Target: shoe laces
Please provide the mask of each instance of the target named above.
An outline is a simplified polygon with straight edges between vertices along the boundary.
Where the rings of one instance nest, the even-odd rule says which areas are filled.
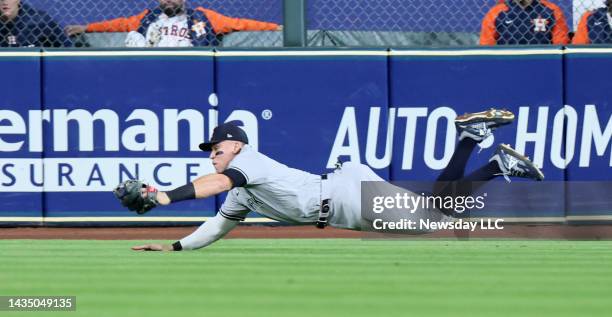
[[[492,131],[487,125],[485,122],[481,122],[472,125],[471,128],[474,129],[478,136],[480,136],[485,137],[476,145],[480,148],[479,149],[477,153],[479,155],[484,148],[481,146],[481,142],[482,142],[492,136]]]
[[[507,158],[507,168],[506,172],[498,173],[497,173],[493,175],[498,175],[503,176],[506,181],[510,183],[511,181],[510,176],[521,177],[525,177],[530,174],[528,170],[523,170],[516,168],[519,166],[520,160],[519,160],[512,156],[508,155],[504,152],[502,150],[502,155],[506,156]]]
[[[485,122],[482,122],[471,125],[473,126],[471,127],[476,130],[479,136],[486,136],[492,130],[490,130]]]
[[[508,171],[513,171],[518,164],[519,162],[519,160],[514,157],[510,156],[505,153],[504,154],[507,158],[507,167]]]
[[[510,175],[511,176],[522,176],[526,173],[514,168],[518,165],[519,161],[516,158],[509,155],[502,150],[500,154],[500,156],[502,156],[506,158],[504,166],[506,170],[499,173],[493,174],[496,176],[503,176],[505,180],[509,183],[511,183]]]

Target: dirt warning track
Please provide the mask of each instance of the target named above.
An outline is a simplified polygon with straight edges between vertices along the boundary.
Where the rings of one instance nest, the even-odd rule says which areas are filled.
[[[243,225],[233,230],[224,238],[250,238],[259,239],[266,238],[270,239],[279,238],[371,238],[375,239],[398,238],[448,238],[452,239],[483,238],[549,239],[571,239],[608,240],[612,239],[612,225],[583,226],[547,225],[530,226],[526,225],[515,225],[507,226],[502,230],[477,230],[473,232],[459,231],[439,231],[434,233],[414,236],[400,235],[383,235],[331,228],[318,229],[313,226],[267,226]],[[127,240],[142,240],[159,239],[175,240],[186,236],[194,231],[197,227],[126,227],[80,228],[18,227],[20,228],[0,228],[0,239],[52,239]]]

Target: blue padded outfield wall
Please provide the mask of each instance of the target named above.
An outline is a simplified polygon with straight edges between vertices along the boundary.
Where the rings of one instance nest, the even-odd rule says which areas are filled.
[[[319,50],[243,51],[239,50],[87,51],[0,51],[0,64],[9,76],[1,76],[0,113],[0,225],[31,224],[59,225],[150,224],[194,224],[214,215],[223,198],[190,201],[155,210],[140,217],[122,208],[110,192],[118,182],[135,176],[163,189],[178,187],[200,175],[214,172],[207,156],[196,148],[219,122],[239,120],[258,150],[288,165],[318,174],[331,171],[338,158],[366,163],[387,180],[433,181],[448,161],[456,143],[454,116],[493,107],[508,108],[518,116],[513,124],[497,131],[494,139],[484,143],[482,153],[474,154],[467,169],[472,169],[487,162],[497,142],[509,143],[530,156],[544,171],[548,181],[612,181],[612,79],[606,70],[612,69],[612,48],[595,49],[550,47],[519,49],[407,50]],[[562,208],[553,212],[503,213],[495,216],[551,221],[612,220],[612,209],[563,212]],[[561,186],[558,200],[571,205],[579,189]],[[610,196],[609,187],[601,186],[601,196]],[[264,221],[254,214],[248,221]]]
[[[21,50],[14,52],[20,56],[13,56],[13,51],[4,50],[0,52],[9,55],[0,57],[0,68],[3,74],[0,78],[0,168],[0,198],[2,202],[0,206],[0,222],[9,217],[16,221],[26,224],[38,224],[42,223],[43,199],[43,193],[42,134],[41,124],[26,125],[27,119],[41,116],[41,58],[39,50]]]
[[[201,152],[195,151],[208,133],[205,129],[210,127],[210,114],[203,103],[214,90],[214,61],[212,51],[205,50],[186,55],[146,56],[73,56],[51,51],[43,60],[43,109],[51,115],[52,124],[45,126],[45,206],[44,215],[50,219],[81,216],[122,217],[131,215],[118,207],[107,190],[127,178],[137,178],[158,184],[160,188],[169,189],[191,181],[193,176],[213,172],[212,166],[201,161]],[[216,211],[214,198],[156,210],[151,216],[199,216],[201,210]]]

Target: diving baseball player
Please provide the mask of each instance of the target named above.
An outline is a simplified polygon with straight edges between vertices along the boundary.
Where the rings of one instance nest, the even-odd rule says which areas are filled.
[[[202,176],[190,183],[167,192],[162,192],[137,180],[129,180],[120,184],[113,192],[123,205],[141,215],[159,205],[166,205],[186,200],[210,197],[225,192],[229,192],[217,215],[204,223],[193,233],[170,245],[150,244],[132,247],[136,250],[165,251],[195,250],[212,244],[230,231],[252,211],[275,220],[291,223],[311,223],[322,229],[327,225],[354,230],[362,230],[361,198],[361,181],[385,181],[365,165],[352,162],[343,163],[332,173],[320,176],[289,167],[270,158],[252,148],[244,131],[232,123],[225,123],[215,128],[210,142],[200,144],[200,150],[210,151],[210,157],[216,173]],[[451,181],[481,182],[490,180],[498,176],[512,176],[542,180],[545,176],[529,159],[513,150],[509,145],[500,144],[488,164],[468,175],[464,175],[467,160],[477,144],[491,135],[493,130],[513,121],[515,115],[508,111],[492,109],[486,111],[462,115],[456,118],[455,122],[459,136],[459,143],[448,165],[438,178],[440,184]],[[412,216],[433,221],[451,221],[452,214],[445,210],[429,209],[417,212]],[[442,194],[448,191],[443,186],[435,191]]]

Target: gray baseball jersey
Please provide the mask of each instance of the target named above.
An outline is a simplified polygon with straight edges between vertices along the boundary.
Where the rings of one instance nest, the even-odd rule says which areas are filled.
[[[227,168],[238,172],[247,180],[244,185],[230,190],[225,201],[216,216],[205,223],[193,233],[180,241],[183,249],[197,249],[211,244],[235,227],[238,222],[244,219],[251,210],[269,218],[290,223],[315,223],[318,218],[322,195],[331,200],[331,209],[328,223],[333,227],[361,230],[361,181],[385,181],[366,165],[352,162],[344,163],[341,168],[328,175],[327,180],[322,181],[320,176],[286,166],[256,151],[250,145],[245,145],[237,156],[230,163]],[[428,218],[437,221],[445,217],[439,210],[428,210],[408,217]],[[393,217],[400,216],[389,213]]]
[[[227,169],[233,169],[241,173],[246,180],[246,185],[234,188],[229,193],[219,212],[228,219],[243,220],[251,210],[275,220],[293,223],[309,223],[317,220],[320,201],[321,180],[319,176],[286,166],[256,151],[250,145],[245,145],[239,154],[230,163]]]

